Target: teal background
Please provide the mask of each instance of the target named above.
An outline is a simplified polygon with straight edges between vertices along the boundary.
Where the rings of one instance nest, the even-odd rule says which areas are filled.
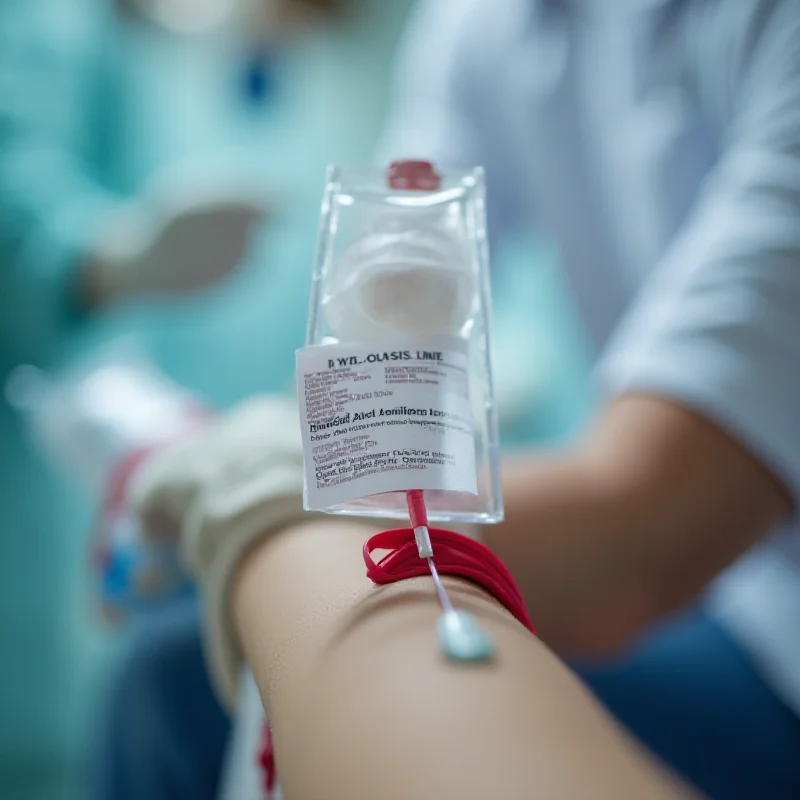
[[[286,390],[293,382],[294,350],[303,340],[319,207],[326,164],[367,162],[383,117],[392,52],[410,0],[365,4],[359,17],[341,29],[316,33],[275,58],[274,94],[262,108],[248,104],[239,88],[244,63],[239,41],[232,38],[180,38],[116,16],[110,3],[93,0],[4,0],[0,9],[0,227],[0,376],[28,361],[53,370],[123,334],[134,336],[162,370],[221,409],[255,392]],[[54,472],[32,448],[19,414],[3,403],[0,414],[0,797],[16,800],[84,797],[86,759],[108,669],[122,636],[101,629],[93,615],[85,554],[93,509],[82,488]],[[77,325],[61,313],[71,268],[98,219],[92,210],[137,192],[159,168],[184,160],[246,165],[272,198],[273,215],[257,238],[242,270],[220,287],[190,299],[129,307]],[[504,243],[495,260],[495,367],[505,447],[551,444],[570,435],[584,417],[589,403],[586,350],[554,253],[545,242],[522,238]],[[62,205],[70,225],[49,222]],[[24,137],[13,134],[22,119]]]

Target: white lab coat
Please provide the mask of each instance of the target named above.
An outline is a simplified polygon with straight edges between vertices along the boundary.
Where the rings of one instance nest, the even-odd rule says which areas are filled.
[[[514,226],[535,225],[556,238],[581,313],[599,354],[598,377],[609,393],[649,389],[680,400],[716,421],[760,457],[800,500],[800,2],[785,0],[421,0],[402,49],[394,109],[380,151],[380,163],[399,158],[427,158],[444,167],[483,164],[487,171],[491,233],[495,239]],[[735,564],[711,589],[707,605],[744,646],[775,691],[800,713],[800,532],[789,525]]]
[[[380,153],[382,160],[425,157],[444,166],[486,165],[492,237],[515,225],[536,225],[556,238],[579,308],[599,353],[598,376],[606,391],[649,390],[676,398],[711,418],[754,452],[779,476],[796,500],[800,500],[800,4],[794,0],[426,0],[419,5],[403,49],[394,109]],[[754,663],[784,700],[800,713],[800,532],[792,525],[747,555],[712,586],[707,605],[754,657]]]

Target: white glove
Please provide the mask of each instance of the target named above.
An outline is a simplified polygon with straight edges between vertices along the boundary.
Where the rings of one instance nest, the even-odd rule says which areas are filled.
[[[170,529],[180,535],[180,554],[185,567],[198,580],[204,595],[205,642],[211,673],[220,697],[230,708],[235,701],[238,677],[243,658],[229,612],[229,585],[242,558],[257,541],[297,520],[309,517],[302,511],[303,459],[298,413],[294,404],[284,398],[264,397],[246,402],[201,430],[155,455],[134,474],[128,492],[129,506],[142,522],[143,535],[161,536]]]
[[[108,221],[92,255],[95,275],[91,278],[100,285],[92,290],[106,303],[146,294],[173,294],[189,292],[208,285],[232,272],[245,254],[256,225],[265,214],[266,204],[247,182],[221,177],[219,172],[203,172],[193,169],[181,168],[163,172],[153,180],[140,197],[118,208]]]

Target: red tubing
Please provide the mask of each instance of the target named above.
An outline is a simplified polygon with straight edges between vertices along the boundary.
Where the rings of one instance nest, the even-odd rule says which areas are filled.
[[[275,762],[275,756],[271,728],[265,724],[262,733],[262,745],[258,757],[258,763],[261,768],[263,777],[263,786],[268,796],[272,793],[277,781]]]
[[[535,634],[535,629],[516,582],[501,560],[482,544],[461,534],[439,528],[430,528],[429,532],[435,555],[434,559],[439,574],[454,575],[472,580],[491,594],[508,609],[511,614],[531,632]],[[378,586],[414,577],[429,575],[430,571],[426,561],[420,558],[412,531],[405,527],[376,534],[366,541],[362,551],[368,576]],[[371,555],[374,550],[390,550],[387,554],[376,563]]]
[[[407,504],[412,528],[423,527],[428,527],[428,518],[422,490],[410,490],[406,492]]]

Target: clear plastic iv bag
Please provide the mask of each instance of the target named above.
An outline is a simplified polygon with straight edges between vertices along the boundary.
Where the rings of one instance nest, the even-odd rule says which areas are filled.
[[[482,169],[442,174],[426,162],[397,162],[387,170],[330,168],[325,190],[311,298],[306,347],[298,352],[298,385],[306,466],[305,507],[329,512],[395,518],[406,517],[405,490],[423,489],[431,521],[498,522],[503,516],[499,477],[498,442],[490,358],[491,301],[489,284],[484,181]]]

